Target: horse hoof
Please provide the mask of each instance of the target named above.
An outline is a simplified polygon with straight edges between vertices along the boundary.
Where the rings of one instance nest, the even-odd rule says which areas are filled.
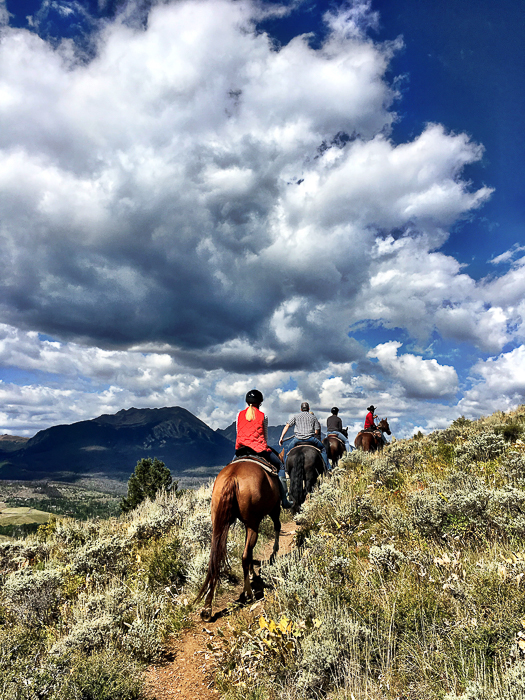
[[[205,608],[201,610],[200,615],[201,619],[205,621],[209,621],[211,617],[211,607],[209,608]]]

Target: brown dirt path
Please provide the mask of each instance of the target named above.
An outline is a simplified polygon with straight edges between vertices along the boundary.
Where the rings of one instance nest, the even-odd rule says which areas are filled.
[[[145,674],[147,696],[154,700],[217,700],[218,692],[214,684],[216,668],[214,657],[207,649],[210,633],[214,633],[219,627],[224,626],[229,614],[228,607],[236,600],[235,593],[229,592],[214,602],[214,615],[211,620],[204,623],[196,611],[192,616],[193,627],[183,632],[179,638],[175,640],[169,650],[172,661],[151,666]],[[281,531],[278,557],[287,554],[293,548],[293,535],[298,526],[292,521],[283,525]],[[274,542],[270,540],[259,555],[262,561],[267,560],[271,554]],[[263,600],[253,606],[254,614],[260,614]]]

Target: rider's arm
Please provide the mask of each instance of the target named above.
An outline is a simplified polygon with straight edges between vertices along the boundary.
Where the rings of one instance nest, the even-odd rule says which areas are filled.
[[[279,445],[281,446],[285,435],[288,430],[290,426],[288,422],[284,427],[280,438],[279,441]]]
[[[267,444],[268,440],[268,417],[266,414],[263,421],[263,428],[264,438]]]

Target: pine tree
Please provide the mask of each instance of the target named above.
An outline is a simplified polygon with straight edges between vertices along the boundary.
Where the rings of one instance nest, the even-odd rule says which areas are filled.
[[[134,472],[128,481],[128,490],[127,497],[122,499],[120,506],[122,513],[126,513],[132,510],[146,498],[154,499],[158,491],[172,487],[172,478],[170,470],[165,466],[164,462],[160,461],[156,457],[152,459],[148,457],[138,461]],[[177,487],[176,482],[173,486]]]

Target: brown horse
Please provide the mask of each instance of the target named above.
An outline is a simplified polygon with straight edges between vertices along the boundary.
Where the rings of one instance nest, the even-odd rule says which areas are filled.
[[[253,576],[253,550],[257,541],[260,523],[266,515],[270,515],[274,524],[275,538],[271,560],[273,560],[279,548],[280,518],[281,501],[277,476],[273,476],[255,462],[248,459],[239,459],[229,464],[221,470],[215,481],[211,502],[212,536],[211,549],[207,575],[195,602],[207,595],[200,615],[205,620],[211,618],[213,597],[220,576],[222,564],[226,556],[227,539],[230,526],[238,519],[244,524],[246,531],[245,547],[242,557],[244,580],[243,594],[248,598],[254,598],[250,583],[250,572]]]
[[[376,436],[373,432],[365,431],[361,431],[356,437],[354,443],[356,448],[367,452],[371,452],[383,449],[383,442],[381,438]],[[387,419],[387,418],[380,420],[377,428],[383,433],[391,434]]]
[[[339,460],[342,456],[346,450],[344,443],[337,436],[329,433],[323,441],[326,450],[329,458],[332,464],[332,468],[337,467]]]

